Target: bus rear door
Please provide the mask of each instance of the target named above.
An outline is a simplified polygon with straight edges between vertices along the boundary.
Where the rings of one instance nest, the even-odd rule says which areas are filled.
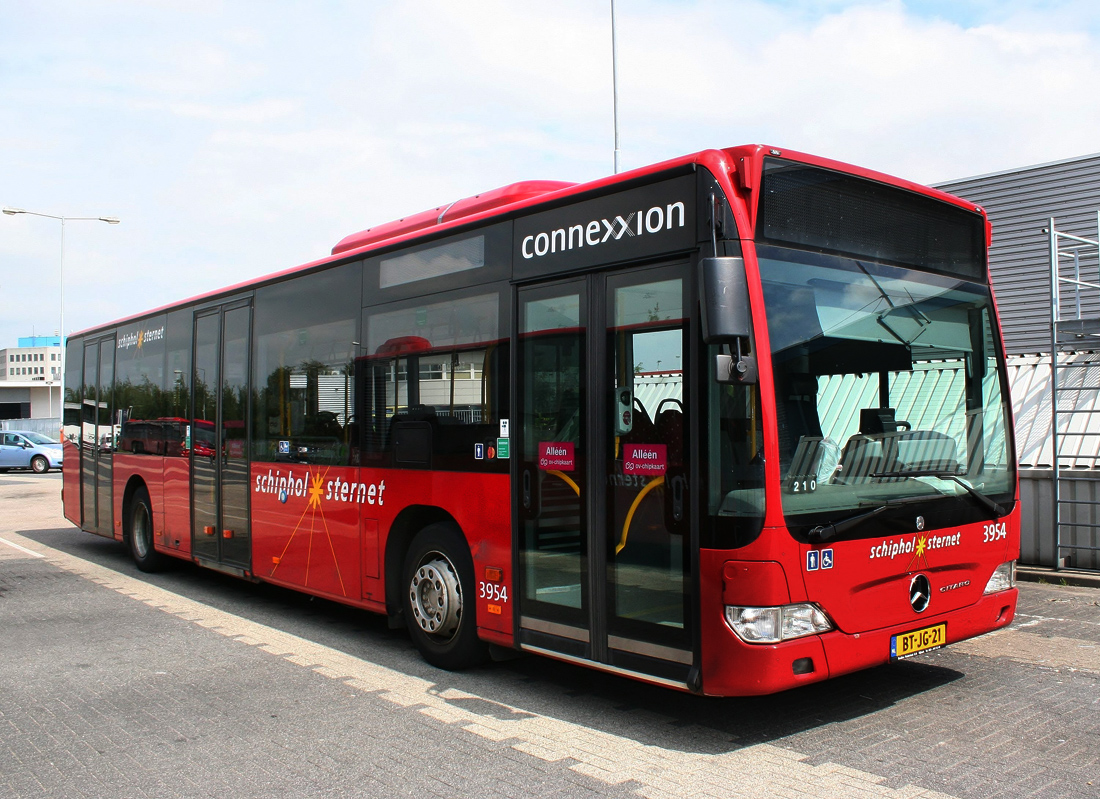
[[[248,478],[249,466],[248,441],[251,307],[247,301],[199,311],[195,315],[192,410],[190,436],[192,498],[192,554],[206,565],[237,573],[251,569]]]

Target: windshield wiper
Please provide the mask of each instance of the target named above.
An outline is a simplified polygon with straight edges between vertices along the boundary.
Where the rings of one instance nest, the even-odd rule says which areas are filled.
[[[908,470],[904,471],[893,471],[874,473],[870,476],[874,478],[907,477],[913,478],[918,477],[934,477],[940,479],[951,480],[966,490],[969,495],[997,517],[1001,517],[1007,514],[1006,510],[993,500],[964,481],[957,475],[949,471],[935,470]]]
[[[884,504],[871,510],[858,513],[838,521],[816,526],[809,531],[808,538],[811,543],[824,543],[857,526],[866,520],[886,511],[889,505]]]

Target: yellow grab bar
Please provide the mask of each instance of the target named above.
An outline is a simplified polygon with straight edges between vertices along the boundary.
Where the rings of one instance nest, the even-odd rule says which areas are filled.
[[[633,502],[629,510],[625,520],[620,541],[616,547],[615,552],[616,556],[626,546],[630,524],[638,506],[646,495],[653,489],[664,484],[665,478],[661,476],[648,483],[645,487],[637,496]]]

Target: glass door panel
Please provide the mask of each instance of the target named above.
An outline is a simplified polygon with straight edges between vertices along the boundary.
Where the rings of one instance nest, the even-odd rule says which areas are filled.
[[[219,560],[218,502],[219,498],[217,473],[218,469],[219,436],[217,430],[219,370],[219,354],[221,342],[220,314],[216,312],[196,317],[192,383],[194,387],[190,439],[192,475],[193,530],[192,551],[196,557],[214,561]]]
[[[113,537],[112,518],[112,459],[118,431],[113,422],[112,393],[115,341],[114,337],[89,344],[84,347],[83,393],[81,424],[80,474],[82,509],[82,529]]]
[[[586,352],[584,283],[519,290],[519,434],[519,513],[521,529],[520,556],[522,575],[521,613],[524,627],[588,642],[588,620],[586,492],[585,420],[586,396]]]
[[[119,427],[116,423],[113,405],[113,380],[115,345],[114,337],[100,342],[99,349],[99,388],[97,408],[96,493],[97,499],[97,529],[100,534],[111,536],[113,532],[112,525],[113,505],[112,466],[113,454],[118,441]]]
[[[97,523],[96,496],[96,483],[98,439],[96,434],[98,410],[98,344],[92,343],[84,347],[83,394],[81,414],[81,448],[80,469],[82,493],[82,528],[88,530],[95,531]]]
[[[225,311],[220,407],[221,453],[220,487],[222,544],[221,561],[247,569],[250,565],[250,545],[248,477],[247,415],[249,404],[249,340],[251,307],[240,306]]]
[[[685,374],[688,331],[684,300],[684,279],[675,276],[682,270],[650,270],[607,278],[607,308],[608,366],[599,373],[609,375],[607,415],[612,419],[607,438],[606,522],[608,643],[613,661],[615,650],[690,662],[690,652],[663,649],[687,650],[685,589],[690,561],[686,549],[689,538],[687,485],[688,476]]]

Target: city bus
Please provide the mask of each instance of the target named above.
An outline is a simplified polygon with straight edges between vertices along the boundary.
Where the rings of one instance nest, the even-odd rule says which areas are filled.
[[[455,670],[525,651],[693,693],[721,696],[773,693],[905,658],[1003,627],[1014,619],[1020,522],[1015,451],[1004,353],[986,259],[992,231],[982,208],[927,187],[813,155],[754,145],[705,151],[584,184],[521,182],[349,235],[316,261],[77,333],[66,344],[63,501],[65,516],[83,530],[124,542],[140,570],[153,571],[177,559],[387,615],[434,666]]]

